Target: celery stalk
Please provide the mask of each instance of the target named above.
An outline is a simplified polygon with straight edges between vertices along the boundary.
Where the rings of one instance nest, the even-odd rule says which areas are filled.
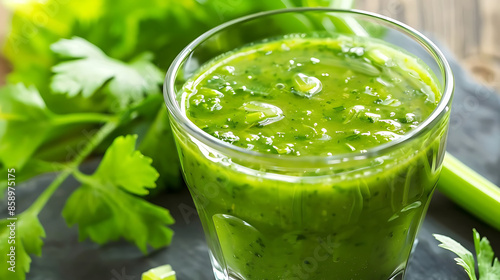
[[[142,280],[176,280],[176,274],[175,272],[170,265],[162,265],[164,266],[157,267],[149,270],[142,275]]]
[[[447,153],[444,160],[444,164],[438,184],[438,190],[465,209],[480,219],[497,229],[500,230],[500,188],[495,185],[448,153]]]

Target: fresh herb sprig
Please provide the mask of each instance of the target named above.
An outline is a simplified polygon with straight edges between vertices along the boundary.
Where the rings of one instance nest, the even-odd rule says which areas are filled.
[[[485,237],[481,237],[477,231],[473,228],[473,234],[477,263],[477,267],[479,279],[476,274],[476,263],[473,254],[456,241],[446,236],[438,234],[434,234],[434,237],[442,243],[439,246],[454,253],[459,257],[454,259],[458,265],[462,266],[471,280],[500,280],[500,263],[497,257],[494,256],[493,250],[487,238]]]
[[[160,96],[161,72],[150,60],[151,55],[142,55],[128,64],[111,59],[95,46],[81,38],[60,40],[52,46],[53,50],[68,60],[55,65],[51,86],[55,92],[65,94],[70,98],[84,92],[89,96],[97,95],[115,106],[106,113],[83,113],[57,114],[48,109],[43,99],[34,87],[27,87],[22,84],[9,85],[1,89],[0,128],[0,159],[5,168],[16,168],[22,175],[24,168],[35,165],[41,170],[61,171],[54,180],[26,210],[17,214],[16,259],[17,268],[15,274],[5,269],[0,272],[0,279],[24,279],[31,262],[30,254],[41,255],[45,230],[37,217],[65,179],[72,175],[82,184],[68,199],[62,213],[69,226],[78,224],[80,240],[88,238],[100,244],[123,238],[135,244],[141,251],[146,252],[148,247],[158,248],[170,244],[173,233],[169,227],[174,221],[167,210],[148,202],[140,197],[148,194],[150,189],[155,188],[159,174],[153,166],[151,158],[145,156],[135,148],[137,135],[118,136],[107,149],[97,170],[90,176],[79,171],[79,165],[119,128],[126,126],[141,116],[145,106],[150,106],[151,101],[161,103],[161,98],[157,99],[151,96]],[[80,151],[68,161],[61,163],[46,161],[37,158],[36,152],[62,129],[83,123],[99,124],[97,132],[93,133]],[[7,263],[11,245],[6,242],[0,244],[0,261]],[[4,219],[0,221],[0,238],[7,241],[10,230],[6,225],[12,221]]]

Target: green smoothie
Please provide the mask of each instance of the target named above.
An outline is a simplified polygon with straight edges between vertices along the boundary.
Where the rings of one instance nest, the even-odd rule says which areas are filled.
[[[436,183],[443,152],[446,127],[444,122],[401,147],[376,157],[362,158],[370,149],[402,137],[423,122],[437,106],[441,96],[440,87],[428,67],[416,57],[381,41],[367,38],[342,36],[326,38],[300,35],[289,36],[253,44],[217,57],[202,67],[198,74],[185,83],[178,99],[185,114],[194,124],[213,137],[239,147],[241,156],[228,155],[176,133],[184,173],[205,229],[215,267],[231,279],[315,279],[329,279],[386,280],[403,270],[416,234]],[[300,162],[300,158],[326,158],[345,153],[360,155],[356,160],[319,165],[311,161]],[[259,154],[269,155],[264,163],[255,161]],[[289,162],[284,169],[273,162]]]

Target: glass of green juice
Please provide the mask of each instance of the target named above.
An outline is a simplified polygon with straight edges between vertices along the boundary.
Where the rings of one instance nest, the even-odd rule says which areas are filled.
[[[283,279],[292,280],[303,279],[374,280],[403,279],[410,252],[439,177],[445,149],[450,107],[453,93],[453,77],[446,59],[433,43],[417,31],[392,19],[363,11],[305,8],[271,11],[248,16],[220,25],[197,38],[182,51],[168,70],[164,87],[165,98],[184,176],[204,228],[216,279],[267,280]]]

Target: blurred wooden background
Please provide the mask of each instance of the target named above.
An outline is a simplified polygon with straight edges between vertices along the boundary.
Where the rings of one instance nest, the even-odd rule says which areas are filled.
[[[379,13],[399,20],[433,37],[445,45],[480,82],[493,87],[500,91],[500,0],[357,0],[356,8]],[[8,26],[8,13],[1,6],[0,0],[0,42],[7,32]],[[8,65],[5,60],[0,58],[0,84],[5,83],[5,76],[8,71]]]
[[[500,86],[500,0],[357,0],[357,8],[382,14],[397,19],[438,40],[450,50],[462,64],[467,69],[482,83],[494,87],[499,92]]]

